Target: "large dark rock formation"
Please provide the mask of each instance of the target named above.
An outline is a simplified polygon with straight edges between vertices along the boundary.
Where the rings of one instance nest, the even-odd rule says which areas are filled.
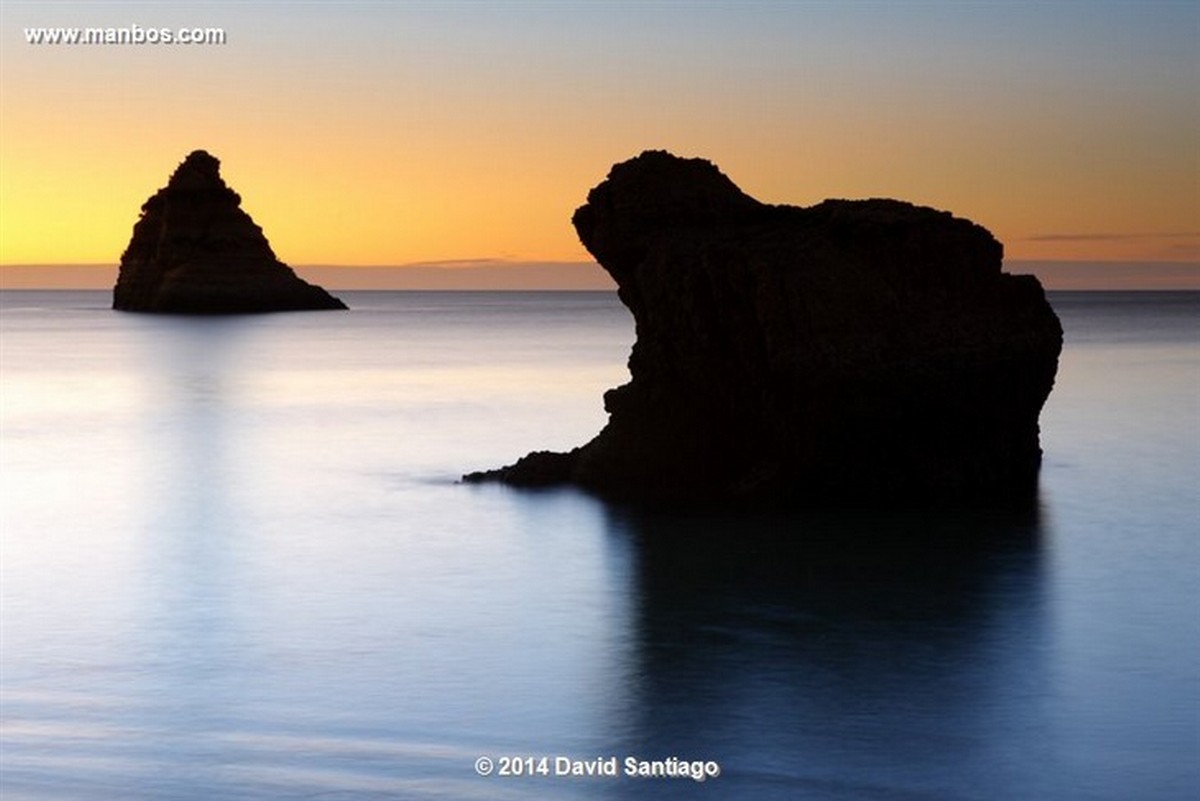
[[[302,310],[346,309],[344,304],[321,288],[305,282],[275,256],[260,227],[240,207],[241,197],[220,178],[218,159],[203,151],[194,151],[177,168],[166,186],[146,201],[122,259],[112,308],[129,311],[207,314],[267,312]]]
[[[593,441],[568,453],[534,452],[510,466],[464,477],[530,486],[572,482],[608,497],[638,499],[832,499],[963,498],[1033,489],[1040,464],[1038,416],[1054,382],[1063,330],[1035,277],[1001,273],[1002,247],[984,228],[950,214],[893,200],[829,200],[808,208],[765,205],[747,196],[710,162],[649,151],[614,168],[572,218],[582,242],[619,284],[619,296],[634,314],[637,338],[629,360],[631,382],[604,394],[610,421]]]

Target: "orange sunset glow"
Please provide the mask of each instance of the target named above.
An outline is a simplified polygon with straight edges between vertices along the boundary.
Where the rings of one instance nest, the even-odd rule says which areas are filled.
[[[1119,4],[1076,17],[1071,7],[1018,5],[660,4],[468,4],[188,6],[6,3],[0,105],[0,266],[116,264],[142,204],[192,148],[205,148],[221,159],[223,174],[285,262],[300,265],[389,266],[455,261],[504,264],[588,262],[568,219],[610,165],[651,147],[712,159],[748,193],[764,201],[805,205],[830,197],[895,197],[952,211],[989,227],[1013,261],[1195,264],[1200,257],[1200,108],[1195,3]],[[137,18],[145,26],[220,25],[229,35],[223,46],[37,45],[26,43],[27,26],[125,25]],[[1117,283],[1153,283],[1151,272],[1131,268]],[[44,267],[42,283],[73,282],[68,273]]]

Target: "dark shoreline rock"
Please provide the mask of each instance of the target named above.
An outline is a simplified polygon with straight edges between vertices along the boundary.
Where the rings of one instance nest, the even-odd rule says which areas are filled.
[[[218,159],[199,149],[189,154],[172,175],[167,185],[147,200],[122,258],[113,296],[114,310],[186,314],[223,314],[346,309],[346,305],[320,287],[305,282],[275,256],[260,227],[240,207],[241,197],[220,178]]]
[[[566,454],[534,453],[507,467],[463,476],[469,482],[494,480],[517,486],[579,485],[605,498],[644,501],[964,499],[1034,491],[1041,459],[1037,418],[1053,384],[1062,343],[1062,329],[1036,278],[1002,273],[1002,246],[982,227],[951,214],[894,200],[828,200],[808,208],[765,205],[745,195],[710,162],[648,151],[614,167],[572,219],[582,242],[618,283],[618,295],[634,315],[637,339],[629,359],[631,382],[604,393],[609,422],[592,441]]]

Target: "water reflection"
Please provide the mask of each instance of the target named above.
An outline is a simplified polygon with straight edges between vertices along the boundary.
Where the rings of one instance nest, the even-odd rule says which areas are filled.
[[[141,671],[129,689],[131,701],[144,717],[138,722],[156,732],[155,757],[175,766],[174,785],[211,781],[212,761],[207,734],[224,729],[228,716],[247,701],[236,693],[238,675],[245,675],[248,634],[239,628],[239,575],[247,530],[239,492],[238,471],[255,468],[239,448],[238,409],[241,404],[238,363],[255,320],[249,318],[153,317],[136,321],[150,330],[144,333],[137,356],[150,363],[140,373],[156,383],[145,388],[152,410],[140,427],[136,451],[146,456],[142,555],[140,620],[131,625]],[[153,761],[135,783],[153,787]]]
[[[153,363],[141,373],[155,384],[144,389],[151,398],[153,412],[144,423],[143,434],[154,446],[138,449],[154,457],[153,471],[158,485],[152,496],[147,528],[163,534],[199,533],[220,536],[236,524],[234,472],[237,458],[230,451],[237,432],[230,432],[232,410],[238,408],[237,364],[251,321],[241,318],[171,317],[147,321],[154,330],[144,338],[140,357]]]
[[[1046,719],[1038,699],[1048,678],[1044,650],[1046,628],[1040,560],[1043,517],[1036,503],[1021,508],[886,514],[859,512],[681,515],[623,510],[610,511],[611,536],[629,542],[636,561],[635,666],[630,677],[637,696],[635,721],[628,731],[630,753],[718,760],[724,767],[721,797],[784,798],[1035,797],[1046,789],[1026,766],[1042,757]],[[685,782],[624,785],[621,796],[676,797],[696,791]],[[979,794],[983,776],[996,795]]]

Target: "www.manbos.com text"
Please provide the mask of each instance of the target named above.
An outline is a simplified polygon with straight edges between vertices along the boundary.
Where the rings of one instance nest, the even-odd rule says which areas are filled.
[[[149,27],[133,24],[120,27],[33,27],[24,29],[26,43],[33,45],[222,45],[227,43],[226,30],[218,27]]]

